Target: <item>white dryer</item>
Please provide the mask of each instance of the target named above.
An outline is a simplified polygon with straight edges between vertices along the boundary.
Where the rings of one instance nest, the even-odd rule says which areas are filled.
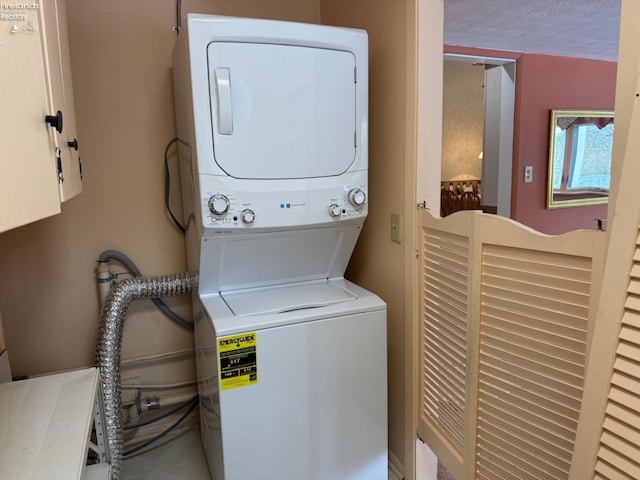
[[[203,444],[214,480],[384,480],[387,476],[386,305],[375,295],[342,279],[368,210],[367,37],[365,31],[296,23],[188,14],[174,52],[174,83],[185,215],[189,268],[200,272],[199,292],[194,297],[197,360]]]
[[[181,168],[185,217],[189,219],[187,252],[191,269],[200,271],[200,290],[217,291],[341,276],[346,268],[368,210],[368,83],[367,34],[361,30],[283,22],[188,14],[174,52],[174,87],[178,134],[181,139]]]

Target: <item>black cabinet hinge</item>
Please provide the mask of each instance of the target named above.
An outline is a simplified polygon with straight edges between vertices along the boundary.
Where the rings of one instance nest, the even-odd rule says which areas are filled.
[[[57,166],[57,170],[58,180],[61,184],[64,180],[62,164],[61,155],[61,150],[58,148],[56,148]]]

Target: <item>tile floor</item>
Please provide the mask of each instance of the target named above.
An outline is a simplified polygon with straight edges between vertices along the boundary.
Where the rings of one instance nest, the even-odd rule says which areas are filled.
[[[145,452],[127,459],[122,464],[121,480],[210,480],[209,474],[200,439],[200,430],[193,429],[188,431],[171,441],[150,449]]]
[[[123,462],[121,480],[210,480],[210,478],[200,440],[199,430],[190,430],[173,440],[141,454],[128,459]],[[399,480],[390,471],[388,480]]]

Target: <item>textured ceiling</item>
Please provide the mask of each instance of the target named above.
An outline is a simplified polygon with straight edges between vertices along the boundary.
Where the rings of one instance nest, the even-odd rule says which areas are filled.
[[[502,50],[617,61],[621,0],[444,0],[444,43],[450,45],[457,45]]]

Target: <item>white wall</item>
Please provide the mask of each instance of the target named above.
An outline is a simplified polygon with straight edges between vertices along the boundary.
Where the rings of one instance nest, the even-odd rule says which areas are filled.
[[[484,100],[484,71],[483,67],[464,62],[452,61],[444,61],[442,145],[442,166],[441,177],[442,181],[465,179],[460,177],[473,177],[479,180],[482,176],[482,160],[478,157],[483,148]]]

